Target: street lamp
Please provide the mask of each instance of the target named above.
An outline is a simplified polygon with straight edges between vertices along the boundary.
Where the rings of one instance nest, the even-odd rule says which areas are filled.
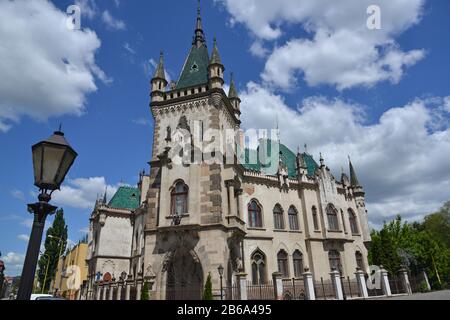
[[[220,276],[220,292],[221,300],[223,300],[223,277],[224,269],[222,265],[219,265],[218,270],[218,272]]]
[[[77,156],[73,148],[69,145],[60,129],[53,134],[50,138],[37,144],[32,147],[32,152],[35,186],[39,187],[40,193],[38,197],[39,202],[28,205],[28,211],[34,215],[34,219],[26,256],[22,273],[17,300],[29,300],[31,296],[36,268],[42,236],[47,216],[54,213],[58,207],[50,205],[51,196],[54,191],[59,189],[70,168],[73,164]]]

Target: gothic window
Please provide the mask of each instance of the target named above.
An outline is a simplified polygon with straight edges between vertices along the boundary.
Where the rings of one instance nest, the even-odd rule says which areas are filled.
[[[287,278],[289,277],[288,260],[288,255],[286,251],[282,250],[277,254],[278,268],[278,270],[281,274],[283,278]]]
[[[172,190],[171,195],[171,215],[175,216],[176,215],[182,215],[187,213],[188,211],[187,203],[188,199],[188,188],[182,181],[178,181]]]
[[[337,270],[339,271],[341,267],[340,253],[339,252],[335,250],[331,250],[328,255],[329,257],[330,270]]]
[[[326,210],[329,229],[329,230],[334,231],[338,231],[339,229],[338,219],[337,215],[337,211],[334,206],[330,204],[331,205],[328,205]]]
[[[319,223],[317,209],[314,205],[312,208],[313,223],[314,225],[314,230],[319,230]]]
[[[283,210],[280,205],[277,204],[274,208],[273,210],[274,222],[274,228],[278,230],[282,230],[285,229],[283,215]]]
[[[363,256],[361,252],[357,251],[356,250],[355,256],[357,267],[363,271],[365,270]]]
[[[303,261],[303,257],[302,253],[298,250],[296,250],[293,255],[293,260],[294,274],[296,278],[300,278],[303,276],[304,270]]]
[[[357,234],[359,233],[359,229],[358,228],[356,215],[352,209],[349,209],[348,212],[350,225],[352,234]]]
[[[264,253],[258,250],[253,254],[251,258],[252,274],[252,283],[255,285],[261,284],[265,284],[266,282],[266,261]]]
[[[290,229],[294,231],[300,230],[299,226],[298,215],[296,208],[293,206],[291,206],[288,211],[289,223]]]
[[[257,200],[253,200],[249,203],[248,208],[248,218],[249,226],[252,228],[261,228],[263,227],[262,218],[261,208],[256,201]]]

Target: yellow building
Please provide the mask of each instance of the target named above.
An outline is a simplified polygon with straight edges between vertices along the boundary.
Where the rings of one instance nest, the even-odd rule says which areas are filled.
[[[76,300],[83,282],[87,280],[88,268],[86,261],[88,245],[85,243],[80,243],[74,247],[64,256],[60,258],[54,279],[51,286],[53,292],[57,291],[61,296],[67,299],[72,300]]]

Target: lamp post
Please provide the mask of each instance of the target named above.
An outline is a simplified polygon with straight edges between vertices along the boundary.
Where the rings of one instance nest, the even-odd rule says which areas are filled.
[[[4,270],[6,269],[3,261],[1,259],[0,261],[0,299],[4,298],[3,297],[3,293],[4,277]]]
[[[54,191],[59,189],[65,177],[78,155],[65,139],[61,129],[53,134],[50,138],[37,144],[32,147],[32,153],[34,173],[35,186],[39,188],[40,192],[37,203],[28,205],[28,211],[34,215],[34,219],[21,278],[17,299],[20,300],[29,300],[31,296],[33,286],[33,282],[36,269],[43,232],[47,216],[52,214],[56,211],[57,207],[50,205],[51,196]]]
[[[222,265],[221,264],[218,268],[218,270],[220,278],[220,292],[221,300],[223,300],[223,277],[224,269]]]

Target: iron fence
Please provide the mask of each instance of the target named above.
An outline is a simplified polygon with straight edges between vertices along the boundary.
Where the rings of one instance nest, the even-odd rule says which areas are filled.
[[[356,298],[361,297],[359,286],[357,279],[352,279],[351,281],[350,277],[344,278],[346,277],[342,277],[341,279],[344,297],[345,298]]]
[[[248,300],[275,300],[275,293],[273,281],[266,284],[256,284],[256,285],[251,282],[247,282],[247,294]]]
[[[405,289],[403,283],[400,278],[395,276],[393,276],[389,278],[390,289],[392,294],[398,294],[407,293],[406,288]]]
[[[315,295],[317,300],[328,300],[335,299],[335,289],[333,283],[329,280],[325,280],[321,277],[320,281],[315,281],[314,284]]]
[[[380,282],[380,287],[378,288],[371,288],[367,287],[368,296],[371,297],[384,296],[384,293]],[[369,277],[366,273],[365,278],[366,283],[367,285],[367,281]]]
[[[240,300],[240,293],[239,286],[236,284],[229,286],[223,288],[224,295],[224,299],[227,300]]]
[[[294,279],[283,279],[283,299],[286,300],[306,300],[306,295],[304,281],[303,279],[298,279],[292,278]]]

